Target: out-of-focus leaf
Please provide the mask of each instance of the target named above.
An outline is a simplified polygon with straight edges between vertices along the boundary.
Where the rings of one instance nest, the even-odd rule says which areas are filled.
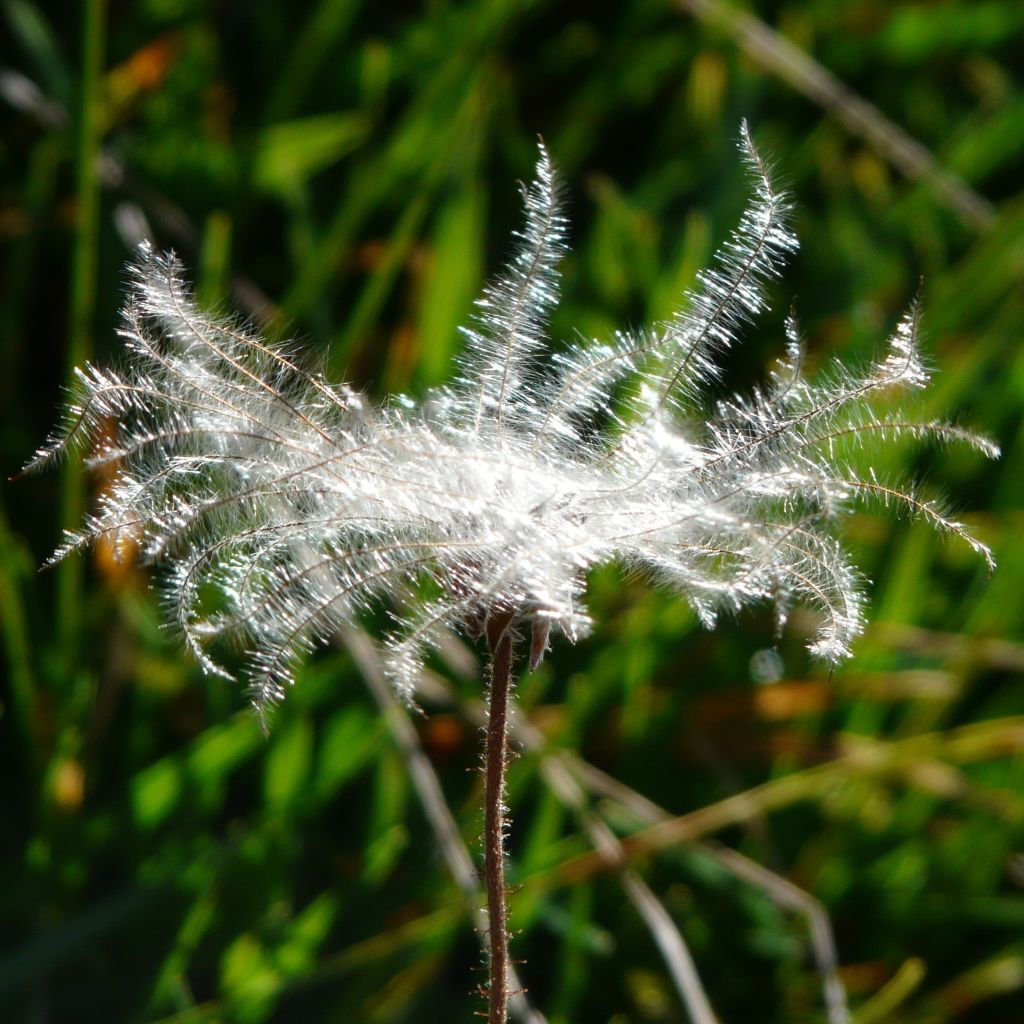
[[[445,381],[460,343],[458,327],[466,322],[481,279],[483,256],[481,249],[485,191],[474,181],[460,188],[441,210],[431,240],[427,256],[428,266],[422,281],[418,328],[417,376],[424,385],[435,385]]]
[[[55,31],[36,3],[32,3],[27,0],[5,0],[4,13],[11,30],[35,64],[41,76],[44,90],[53,99],[68,107],[74,102],[74,93],[66,59],[61,50]]]
[[[320,753],[315,767],[314,782],[318,795],[325,800],[334,795],[388,742],[383,721],[373,718],[360,706],[351,706],[337,711],[326,724],[320,744]]]
[[[253,180],[258,187],[285,196],[291,196],[312,177],[358,147],[366,137],[369,127],[364,115],[357,111],[313,116],[280,123],[266,127],[258,139],[253,158]]]
[[[255,716],[250,712],[244,712],[231,721],[208,729],[182,754],[163,758],[141,771],[132,781],[129,788],[133,820],[145,829],[161,825],[190,793],[220,784],[226,775],[255,752],[263,741]]]
[[[271,810],[281,812],[301,806],[307,789],[312,768],[313,750],[313,730],[308,718],[299,716],[289,717],[281,716],[285,719],[279,723],[266,759],[264,782],[265,803]]]
[[[409,842],[409,833],[403,819],[403,813],[408,797],[408,779],[405,767],[396,753],[388,752],[379,759],[368,844],[365,855],[362,874],[369,883],[376,884],[386,877]]]

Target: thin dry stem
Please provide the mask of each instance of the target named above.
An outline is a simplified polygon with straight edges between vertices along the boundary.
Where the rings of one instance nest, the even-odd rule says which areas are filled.
[[[512,613],[496,612],[489,616],[486,629],[490,658],[490,679],[485,750],[485,868],[484,879],[487,897],[489,952],[488,1024],[503,1024],[507,1021],[509,993],[509,965],[507,911],[504,854],[506,769],[508,760],[509,698],[512,681]]]
[[[929,733],[883,744],[865,742],[862,738],[844,737],[840,755],[829,761],[766,782],[712,804],[646,827],[620,840],[624,856],[630,861],[679,844],[684,844],[761,815],[808,799],[818,799],[851,772],[866,776],[893,777],[929,793],[950,796],[951,778],[920,771],[920,765],[938,762],[953,767],[1024,751],[1024,716],[1011,716],[965,726],[946,732]],[[606,871],[608,866],[597,853],[583,853],[523,880],[523,888],[535,891],[578,882]],[[970,794],[970,787],[963,787],[961,794]]]
[[[483,947],[487,948],[487,918],[481,907],[479,876],[447,802],[439,779],[420,742],[417,732],[386,678],[382,655],[377,646],[365,632],[357,627],[348,626],[339,631],[339,641],[350,653],[370,691],[385,717],[395,742],[404,756],[417,797],[433,832],[450,874],[461,892],[477,926]],[[529,1003],[514,966],[510,963],[508,967],[508,980],[512,990],[509,999],[511,1016],[524,1024],[547,1024],[544,1015]]]
[[[829,1024],[849,1024],[850,1018],[845,989],[839,973],[839,963],[835,939],[828,913],[820,901],[782,876],[732,849],[713,841],[695,842],[695,848],[718,862],[733,874],[763,891],[780,906],[803,915],[806,920],[815,961],[821,979]],[[569,756],[566,760],[568,768],[578,773],[581,781],[592,794],[611,800],[647,824],[670,820],[671,814],[641,794],[581,759]]]
[[[747,55],[835,116],[849,130],[866,141],[909,178],[927,183],[941,201],[975,231],[986,231],[995,222],[995,211],[991,203],[968,185],[964,180],[940,166],[929,150],[883,114],[879,109],[857,94],[811,56],[752,14],[717,0],[677,0],[679,6],[701,21],[724,28]]]
[[[546,754],[541,761],[541,773],[552,791],[564,805],[573,810],[593,847],[618,874],[620,885],[650,933],[664,961],[681,1000],[694,1024],[717,1024],[717,1020],[686,942],[667,910],[643,879],[627,865],[620,843],[608,825],[589,809],[586,795],[570,769],[571,760],[562,754]],[[543,739],[527,723],[524,728],[517,728],[515,732],[527,749],[537,750],[543,748]]]
[[[558,799],[574,812],[593,847],[609,868],[616,870],[623,890],[647,928],[664,961],[681,1000],[694,1024],[716,1024],[717,1020],[686,942],[665,908],[641,877],[629,867],[620,843],[605,821],[591,811],[577,774],[587,781],[584,769],[591,767],[569,754],[545,752],[545,742],[540,733],[525,719],[517,718],[509,730],[510,736],[528,750],[542,754],[540,770],[547,784]],[[454,696],[445,682],[424,673],[422,691],[441,701],[448,703]],[[459,702],[460,709],[472,720],[482,724],[486,719],[486,710],[476,702]],[[444,649],[450,659],[460,660],[464,650],[454,639]],[[468,659],[462,668],[471,668]]]
[[[541,754],[540,771],[554,794],[575,812],[595,851],[610,870],[615,870],[628,897],[643,920],[660,951],[682,1001],[692,1020],[700,1024],[716,1020],[686,942],[659,900],[638,875],[630,869],[620,841],[606,823],[587,807],[587,793],[612,801],[648,825],[672,819],[671,814],[636,791],[572,753],[547,751],[544,737],[527,721],[519,718],[510,733],[525,749]],[[695,847],[753,886],[760,888],[781,906],[805,916],[816,966],[820,975],[829,1024],[848,1024],[850,1017],[845,990],[839,974],[836,943],[827,911],[818,900],[780,875],[717,843],[696,841]],[[421,691],[446,704],[454,696],[448,687],[437,678],[426,677]],[[461,702],[459,706],[470,719],[481,722],[485,713],[480,705]],[[463,650],[453,639],[445,653],[455,661]]]

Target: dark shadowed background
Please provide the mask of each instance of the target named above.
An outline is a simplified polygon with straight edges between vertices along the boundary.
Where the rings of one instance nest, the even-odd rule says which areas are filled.
[[[1001,563],[992,579],[966,545],[889,514],[851,516],[846,536],[871,583],[869,632],[832,678],[804,653],[814,619],[796,614],[776,646],[768,611],[702,631],[686,606],[612,570],[592,579],[593,636],[574,648],[562,642],[517,694],[532,745],[511,767],[514,950],[533,1005],[553,1024],[690,1020],[655,938],[614,870],[564,871],[591,843],[558,773],[578,779],[590,811],[625,837],[654,815],[693,813],[684,841],[633,854],[633,868],[664,908],[662,944],[685,939],[721,1024],[838,1024],[835,977],[846,987],[855,1024],[1007,1024],[1024,1018],[1024,551],[1024,345],[1024,89],[1024,6],[1014,0],[910,2],[807,0],[729,7],[707,0],[647,0],[603,5],[512,0],[412,3],[203,0],[3,0],[0,39],[0,627],[3,637],[0,737],[0,1020],[33,1022],[220,1021],[469,1022],[484,1004],[471,990],[483,977],[470,915],[412,786],[407,762],[349,650],[314,656],[265,740],[239,689],[203,676],[164,629],[148,570],[119,564],[102,548],[43,575],[35,570],[104,485],[78,468],[7,483],[54,422],[72,363],[116,361],[124,262],[141,236],[180,253],[205,303],[239,310],[321,355],[332,372],[379,396],[444,381],[475,293],[505,255],[540,133],[563,173],[574,229],[554,338],[598,337],[665,317],[739,216],[748,186],[734,147],[743,116],[795,194],[802,250],[775,291],[774,309],[728,360],[727,386],[752,386],[782,350],[782,315],[795,300],[815,365],[868,360],[922,283],[927,354],[938,375],[917,411],[957,419],[995,437],[1003,460],[904,444],[878,462],[943,494]],[[456,646],[437,662],[415,728],[469,850],[479,855],[478,653]],[[839,972],[829,973],[824,920],[834,930]]]

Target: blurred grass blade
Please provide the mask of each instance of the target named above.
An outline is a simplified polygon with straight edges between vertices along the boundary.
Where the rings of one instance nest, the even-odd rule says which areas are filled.
[[[335,163],[362,143],[369,130],[368,122],[360,112],[341,112],[314,116],[273,124],[264,129],[258,140],[254,157],[253,180],[257,187],[291,198],[312,176]]]
[[[458,326],[466,321],[482,276],[485,194],[482,185],[475,176],[466,181],[441,210],[431,238],[427,269],[422,282],[417,334],[416,378],[422,386],[436,386],[446,379],[459,345]]]
[[[65,56],[61,52],[56,33],[37,5],[26,0],[4,0],[4,13],[11,30],[38,69],[45,90],[51,99],[68,108],[73,102],[75,93]]]
[[[919,988],[926,976],[926,965],[920,958],[911,958],[904,962],[893,977],[870,1000],[860,1007],[853,1017],[853,1024],[884,1024],[892,1019],[892,1014],[900,1008]]]
[[[71,384],[75,367],[83,366],[91,358],[98,269],[100,183],[99,169],[102,115],[101,79],[105,57],[107,0],[86,0],[82,6],[83,38],[79,117],[76,148],[76,199],[66,380]],[[70,666],[77,661],[83,613],[82,586],[84,568],[82,559],[68,559],[57,568],[57,635],[62,656]],[[77,529],[82,520],[85,506],[85,477],[80,465],[69,461],[63,472],[60,518],[63,529]]]
[[[10,531],[4,504],[0,499],[0,621],[9,676],[10,703],[20,740],[23,745],[29,764],[34,764],[37,755],[33,713],[36,689],[33,668],[34,661],[23,594],[23,580],[29,575],[30,557]]]
[[[109,934],[152,909],[154,903],[169,893],[168,887],[132,887],[96,903],[77,917],[48,931],[24,945],[0,957],[0,997],[11,995],[68,960],[82,955],[95,947],[96,943]]]
[[[362,0],[321,0],[295,36],[281,69],[274,75],[274,87],[267,105],[266,120],[272,122],[287,116],[296,109],[307,92],[312,81],[326,60],[340,49],[347,29],[362,6]]]

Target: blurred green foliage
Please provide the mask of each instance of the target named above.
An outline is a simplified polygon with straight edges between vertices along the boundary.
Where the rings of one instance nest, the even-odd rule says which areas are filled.
[[[829,679],[802,652],[813,623],[798,614],[779,641],[782,679],[757,681],[774,636],[767,613],[702,633],[685,607],[611,571],[593,579],[594,637],[555,653],[518,691],[521,711],[553,751],[572,750],[674,815],[748,792],[747,812],[716,828],[720,840],[815,896],[831,917],[855,1022],[1006,1024],[1024,1018],[1024,513],[1024,192],[1024,93],[1019,72],[1024,10],[1016,0],[910,2],[793,0],[757,4],[755,12],[921,143],[993,207],[987,224],[965,222],[929,180],[907,181],[887,157],[744,52],[728,20],[698,21],[667,0],[598,5],[517,0],[375,4],[346,0],[3,1],[0,166],[0,395],[3,474],[14,473],[52,423],[69,359],[116,360],[121,268],[141,230],[182,254],[205,302],[237,308],[319,354],[333,372],[379,395],[444,380],[472,300],[519,215],[514,181],[529,174],[538,133],[563,169],[575,231],[555,336],[594,335],[663,317],[738,216],[746,186],[733,145],[744,115],[798,197],[801,253],[777,292],[777,308],[729,365],[729,385],[753,382],[781,349],[781,313],[795,295],[815,362],[865,360],[922,282],[935,379],[921,413],[960,418],[1003,444],[1002,462],[905,447],[879,461],[949,495],[1001,563],[992,580],[966,549],[892,517],[854,516],[848,536],[872,585],[871,627],[854,660]],[[265,740],[236,690],[201,676],[162,628],[147,574],[100,551],[54,574],[34,570],[102,483],[67,472],[1,486],[0,625],[3,635],[0,1016],[4,1021],[469,1021],[482,1002],[471,990],[482,978],[470,914],[447,872],[387,726],[345,651],[315,657]],[[526,752],[512,767],[511,909],[530,999],[555,1024],[686,1020],[656,946],[610,871],[573,875],[559,866],[589,848],[578,824],[545,783],[543,755]],[[685,938],[723,1024],[809,1024],[826,1020],[806,922],[693,842],[672,844],[635,862]],[[481,694],[473,659],[453,650],[416,726],[465,841],[475,853],[480,827],[477,730],[467,709]],[[593,804],[624,835],[641,826],[634,811],[607,796]]]

